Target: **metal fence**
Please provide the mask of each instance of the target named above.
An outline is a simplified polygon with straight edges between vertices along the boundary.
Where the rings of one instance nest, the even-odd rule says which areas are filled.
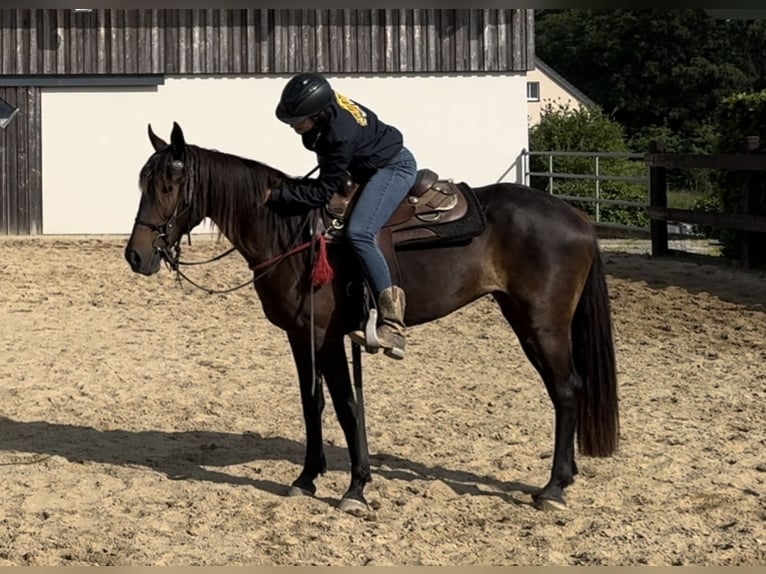
[[[548,182],[546,191],[564,200],[591,203],[595,203],[595,214],[594,218],[597,226],[632,231],[649,232],[649,227],[639,227],[602,220],[601,205],[612,205],[647,209],[649,205],[649,169],[644,162],[646,155],[641,153],[613,152],[573,152],[551,151],[531,151],[524,149],[522,153],[522,163],[523,180],[526,185],[530,185],[531,178],[536,176],[547,178]],[[601,193],[601,185],[604,181],[627,182],[642,184],[646,189],[646,200],[642,202],[604,198]],[[618,158],[638,161],[645,167],[646,175],[640,177],[611,175],[603,173],[601,160]],[[564,157],[593,158],[593,172],[585,174],[560,172],[556,172],[555,159]],[[587,180],[593,182],[593,196],[574,196],[563,194],[556,194],[555,180],[568,180]],[[530,171],[530,159],[533,155],[547,158],[547,171],[541,172]]]

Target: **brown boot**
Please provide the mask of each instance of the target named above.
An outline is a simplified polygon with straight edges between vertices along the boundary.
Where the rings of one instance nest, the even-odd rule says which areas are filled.
[[[377,344],[384,350],[384,355],[397,359],[403,359],[406,341],[405,334],[404,316],[406,303],[405,292],[400,287],[392,286],[381,292],[378,299],[379,324],[376,329]],[[363,330],[357,330],[348,334],[352,341],[369,350],[371,349],[370,345]],[[373,352],[377,352],[377,345],[372,346]]]
[[[406,340],[404,318],[406,303],[405,291],[396,285],[382,291],[379,296],[378,305],[382,323],[377,330],[378,338],[386,356],[396,359],[404,359]]]

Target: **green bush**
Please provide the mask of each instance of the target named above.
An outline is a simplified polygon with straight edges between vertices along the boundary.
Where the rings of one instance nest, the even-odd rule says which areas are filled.
[[[718,136],[715,146],[715,153],[738,153],[742,140],[749,136],[759,136],[763,147],[766,142],[766,90],[760,92],[736,94],[726,98],[722,101],[715,113],[715,126]],[[714,179],[712,198],[699,206],[726,213],[737,213],[742,211],[741,200],[741,191],[747,172],[721,171]],[[736,259],[740,257],[741,249],[741,232],[719,229],[711,229],[710,233],[721,240],[723,255]],[[766,175],[762,172],[752,175],[758,178],[761,192],[756,199],[755,212],[766,216],[766,179]],[[752,254],[756,262],[766,262],[766,233],[762,242],[751,247],[755,250]]]
[[[540,122],[530,130],[530,151],[602,152],[629,152],[622,126],[608,117],[598,108],[571,109],[568,105],[559,105],[556,109],[549,103],[542,112]],[[537,176],[531,178],[530,185],[556,194],[577,197],[595,197],[596,181],[559,178],[554,178],[552,191],[547,177]],[[608,199],[631,201],[646,204],[648,199],[647,186],[639,183],[608,181],[600,181],[600,197]],[[645,227],[649,224],[645,210],[637,207],[602,204],[600,208],[600,221],[604,222]],[[647,171],[643,162],[622,158],[599,158],[599,175],[646,177]],[[595,174],[595,157],[554,157],[552,171],[558,173],[589,175]],[[550,166],[546,156],[531,156],[530,161],[530,172],[548,172]],[[569,200],[574,206],[585,211],[596,220],[596,204],[592,202]]]
[[[701,126],[694,130],[690,138],[686,140],[666,126],[649,126],[632,137],[629,142],[631,149],[638,153],[644,153],[648,151],[652,142],[662,142],[667,153],[682,153],[705,154],[711,153],[715,134],[712,126]],[[668,169],[667,174],[668,189],[683,193],[689,193],[705,195],[712,193],[712,177],[711,170],[705,169]]]

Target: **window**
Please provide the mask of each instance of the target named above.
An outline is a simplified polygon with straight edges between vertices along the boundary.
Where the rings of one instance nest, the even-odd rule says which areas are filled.
[[[540,82],[527,82],[527,101],[536,102],[540,101]]]
[[[10,122],[11,122],[17,113],[18,109],[11,105],[1,98],[0,99],[0,128],[5,129]]]

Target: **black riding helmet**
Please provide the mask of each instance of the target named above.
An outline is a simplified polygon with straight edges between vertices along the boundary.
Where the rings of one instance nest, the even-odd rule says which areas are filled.
[[[330,105],[334,97],[334,93],[329,83],[322,75],[314,73],[301,73],[290,79],[283,89],[279,104],[276,109],[276,117],[283,122],[290,124],[294,124],[310,117],[315,116]]]

